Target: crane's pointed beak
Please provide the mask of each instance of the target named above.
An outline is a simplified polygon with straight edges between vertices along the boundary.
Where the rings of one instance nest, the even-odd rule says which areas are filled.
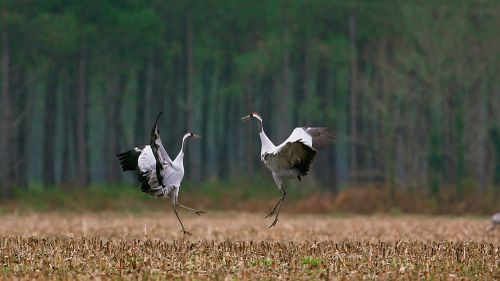
[[[192,137],[195,139],[199,139],[202,137],[199,135],[195,134],[194,133]]]
[[[251,119],[251,116],[249,115],[247,115],[243,117],[242,116],[241,121],[246,122]]]

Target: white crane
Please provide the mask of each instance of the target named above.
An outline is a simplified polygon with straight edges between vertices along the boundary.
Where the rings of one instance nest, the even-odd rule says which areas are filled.
[[[488,229],[488,231],[490,231],[494,229],[498,226],[500,226],[500,211],[499,213],[495,213],[491,218],[491,222],[492,224]]]
[[[180,185],[184,176],[184,168],[183,161],[185,150],[186,141],[190,138],[201,138],[189,131],[183,136],[181,149],[176,158],[172,160],[167,153],[162,143],[157,125],[161,113],[160,111],[152,128],[151,135],[150,145],[135,147],[131,150],[116,155],[120,161],[123,171],[133,170],[137,171],[138,177],[141,184],[141,190],[146,193],[158,197],[171,197],[174,212],[182,228],[183,233],[190,235],[192,234],[186,231],[177,211],[178,206],[193,212],[198,215],[206,212],[198,210],[182,205],[178,201],[178,196]]]
[[[300,181],[302,176],[306,175],[313,160],[318,150],[336,141],[336,136],[332,130],[324,127],[298,127],[294,129],[292,133],[282,144],[275,146],[272,141],[268,138],[263,129],[262,118],[258,113],[254,112],[240,119],[245,122],[251,119],[257,120],[259,124],[259,133],[261,141],[261,161],[271,170],[273,178],[278,188],[282,191],[282,195],[273,209],[265,218],[271,218],[275,213],[275,218],[269,228],[275,226],[277,222],[281,206],[283,204],[286,194],[283,184],[283,179],[292,178],[296,178]]]

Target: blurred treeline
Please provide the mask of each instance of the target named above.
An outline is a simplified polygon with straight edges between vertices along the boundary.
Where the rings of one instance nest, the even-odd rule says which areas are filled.
[[[186,162],[187,180],[194,182],[232,178],[251,178],[267,172],[260,162],[260,144],[256,124],[242,124],[239,117],[256,110],[264,117],[264,128],[275,144],[284,140],[296,125],[329,126],[338,132],[338,142],[320,153],[307,180],[326,190],[336,191],[349,186],[374,184],[395,189],[418,189],[435,196],[447,187],[461,197],[469,189],[477,195],[500,188],[500,3],[496,1],[342,1],[323,0],[253,1],[216,0],[193,1],[137,0],[63,1],[59,0],[2,0],[0,7],[1,105],[0,176],[4,198],[10,196],[14,190],[37,182],[47,186],[85,187],[95,183],[114,184],[133,180],[121,172],[115,154],[136,145],[148,143],[152,122],[159,110],[165,112],[159,126],[163,141],[172,157],[179,151],[182,134],[189,129],[203,136],[201,141],[189,143]]]

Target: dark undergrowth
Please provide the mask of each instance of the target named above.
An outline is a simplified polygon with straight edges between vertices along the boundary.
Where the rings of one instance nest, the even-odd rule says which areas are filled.
[[[282,211],[302,213],[347,213],[370,214],[376,213],[401,214],[416,214],[485,215],[500,211],[500,198],[493,188],[486,190],[481,194],[466,191],[462,196],[458,196],[452,187],[443,188],[439,194],[432,196],[421,190],[429,190],[424,188],[403,190],[396,188],[383,187],[370,185],[347,188],[336,194],[322,190],[314,184],[291,182],[287,184],[287,200]],[[86,188],[68,187],[42,187],[34,183],[28,187],[16,189],[14,198],[0,201],[0,212],[7,213],[13,212],[52,211],[83,212],[113,211],[138,213],[163,210],[170,207],[170,199],[159,199],[143,194],[136,185],[94,185]],[[257,177],[251,180],[236,178],[226,180],[208,181],[200,184],[188,183],[181,187],[179,201],[184,204],[207,210],[224,210],[258,212],[264,212],[273,207],[282,193],[269,180]]]

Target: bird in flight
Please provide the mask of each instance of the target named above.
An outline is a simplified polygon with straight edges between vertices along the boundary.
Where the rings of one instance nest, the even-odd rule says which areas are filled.
[[[286,195],[286,191],[283,184],[283,180],[296,178],[300,181],[302,176],[306,176],[310,166],[319,150],[336,141],[336,134],[331,130],[324,127],[297,127],[285,141],[277,146],[268,138],[263,129],[263,120],[259,113],[254,112],[240,119],[245,122],[254,119],[258,121],[259,129],[259,134],[261,141],[261,160],[272,173],[273,178],[278,188],[282,191],[282,195],[273,209],[265,218],[269,218],[275,215],[275,219],[269,228],[275,226],[278,220],[280,209],[284,201]]]
[[[162,113],[161,111],[158,115],[151,131],[151,137],[150,144],[136,147],[123,153],[117,154],[121,164],[123,171],[134,170],[137,172],[139,180],[141,184],[141,190],[145,193],[158,197],[171,198],[174,212],[182,228],[184,234],[192,235],[185,228],[177,212],[177,208],[180,207],[193,212],[198,215],[206,212],[198,210],[183,205],[178,202],[178,197],[180,186],[184,176],[184,169],[183,160],[185,151],[186,141],[191,138],[196,139],[201,137],[189,131],[183,136],[181,149],[176,158],[172,160],[167,153],[162,143],[157,124]]]

